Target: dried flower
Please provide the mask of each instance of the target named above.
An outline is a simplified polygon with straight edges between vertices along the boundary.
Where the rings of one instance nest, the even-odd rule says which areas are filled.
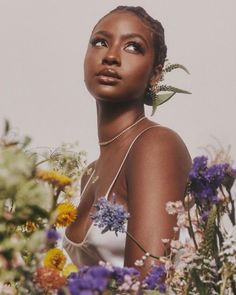
[[[61,249],[57,248],[51,248],[46,254],[43,261],[44,262],[44,266],[47,267],[53,268],[60,271],[63,269],[66,261],[66,257]]]
[[[62,175],[55,171],[51,170],[41,170],[37,171],[37,177],[42,180],[51,184],[54,186],[61,188],[63,188],[68,185],[71,185],[72,181],[72,179],[64,175]]]
[[[125,210],[123,206],[115,203],[115,199],[114,197],[113,202],[111,202],[104,197],[101,197],[95,205],[95,207],[97,211],[93,214],[92,213],[91,217],[94,222],[94,225],[99,226],[97,227],[102,228],[102,233],[104,233],[108,231],[114,231],[117,236],[118,231],[119,232],[125,232],[125,224],[130,216]]]
[[[59,204],[56,209],[56,218],[55,225],[58,227],[62,226],[63,227],[70,225],[70,224],[76,220],[77,214],[77,209],[72,203],[68,202],[64,202]]]
[[[165,281],[166,275],[166,270],[164,265],[162,264],[158,265],[154,265],[149,273],[145,278],[143,282],[143,288],[151,290],[157,290],[161,293],[165,293],[166,289]]]
[[[60,272],[53,268],[47,267],[41,267],[37,269],[35,274],[34,276],[34,280],[36,284],[38,287],[48,291],[52,291],[60,289],[66,282],[66,278],[60,274]]]

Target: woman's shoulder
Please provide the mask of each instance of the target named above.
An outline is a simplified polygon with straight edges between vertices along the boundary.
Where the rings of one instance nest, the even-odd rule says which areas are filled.
[[[158,157],[173,158],[177,158],[186,163],[186,165],[191,165],[191,158],[187,148],[183,140],[179,134],[175,131],[165,126],[156,124],[150,120],[150,125],[142,131],[140,135],[136,140],[132,149],[129,157],[131,162],[135,161],[139,161],[143,159],[151,158],[154,159]]]

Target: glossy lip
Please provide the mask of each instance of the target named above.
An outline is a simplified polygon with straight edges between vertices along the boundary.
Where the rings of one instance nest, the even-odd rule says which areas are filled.
[[[108,68],[104,68],[106,69],[103,69],[97,73],[97,76],[110,78],[121,79],[121,77],[114,69]]]

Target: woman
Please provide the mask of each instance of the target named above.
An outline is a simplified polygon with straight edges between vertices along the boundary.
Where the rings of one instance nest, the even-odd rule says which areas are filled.
[[[124,234],[115,235],[112,231],[101,235],[101,230],[96,228],[92,223],[90,216],[94,209],[94,205],[101,196],[111,199],[113,192],[116,196],[116,202],[123,205],[130,214],[127,228],[129,233],[151,254],[157,256],[163,255],[163,245],[160,239],[172,237],[175,219],[167,214],[165,210],[165,202],[183,199],[188,175],[191,165],[191,160],[188,152],[182,140],[174,131],[148,120],[144,114],[144,104],[148,93],[153,92],[160,78],[166,55],[166,47],[164,39],[164,31],[161,24],[152,18],[140,7],[122,7],[115,9],[102,18],[96,25],[92,32],[84,63],[84,73],[86,86],[95,99],[97,107],[97,114],[98,136],[100,144],[100,155],[97,161],[89,165],[90,175],[85,174],[82,179],[82,196],[78,209],[78,219],[67,228],[64,246],[76,265],[91,265],[96,264],[101,260],[109,261],[114,265],[134,266],[135,261],[141,258],[144,254],[140,247]],[[146,273],[153,259],[149,256],[141,270],[142,276]]]

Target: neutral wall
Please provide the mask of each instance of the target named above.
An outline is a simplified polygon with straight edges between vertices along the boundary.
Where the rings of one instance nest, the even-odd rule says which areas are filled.
[[[176,96],[173,100],[160,107],[153,119],[162,124],[174,129],[183,137],[193,157],[202,153],[200,147],[216,143],[215,137],[225,146],[232,144],[232,155],[236,160],[236,141],[234,124],[236,100],[236,34],[235,1],[209,0],[181,0],[177,1],[165,0],[141,1],[110,1],[48,0],[0,0],[0,128],[3,122],[3,118],[7,118],[11,121],[15,128],[20,130],[21,134],[27,134],[33,137],[34,146],[56,146],[63,142],[72,142],[79,140],[81,147],[87,151],[89,160],[96,158],[98,154],[96,128],[96,111],[94,101],[87,92],[83,80],[83,60],[90,32],[98,19],[107,12],[118,5],[141,5],[154,17],[159,19],[164,24],[168,49],[168,57],[170,61],[184,64],[191,72],[190,76],[180,71],[170,74],[172,84],[191,90],[192,96],[180,95]],[[147,115],[152,112],[147,107]]]

